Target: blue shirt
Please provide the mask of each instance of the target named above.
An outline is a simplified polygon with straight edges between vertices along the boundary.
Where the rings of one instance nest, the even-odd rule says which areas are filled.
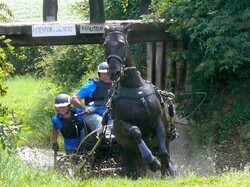
[[[80,90],[75,94],[78,96],[82,99],[87,98],[85,97],[89,97],[92,98],[97,86],[96,87],[96,83],[92,79],[90,80],[80,88]],[[105,113],[106,107],[104,106],[99,106],[95,105],[95,103],[94,102],[90,102],[87,106],[91,106],[95,108],[96,109],[96,113],[100,115],[101,116],[103,116],[104,111]]]
[[[80,134],[78,137],[74,138],[64,138],[64,146],[65,150],[77,150],[81,140]],[[62,119],[65,117],[61,114],[59,114],[52,117],[52,119],[53,127],[60,130],[61,128],[62,130],[62,122],[61,124],[60,119]],[[82,111],[81,109],[77,108],[76,109],[76,114],[81,113]],[[80,122],[82,119],[82,114],[81,114],[77,116],[77,118]]]

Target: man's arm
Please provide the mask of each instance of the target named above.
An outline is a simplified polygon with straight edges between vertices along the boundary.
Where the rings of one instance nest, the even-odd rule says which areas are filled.
[[[74,94],[71,98],[70,100],[71,104],[72,104],[76,107],[81,109],[84,110],[86,109],[86,105],[84,105],[81,99],[78,95]]]

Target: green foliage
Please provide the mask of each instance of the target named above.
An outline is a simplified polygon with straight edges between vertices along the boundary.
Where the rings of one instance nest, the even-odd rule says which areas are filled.
[[[0,151],[1,149],[5,150],[5,149],[9,152],[18,145],[18,140],[20,140],[19,132],[21,131],[20,125],[21,125],[20,121],[16,118],[15,113],[10,111],[7,107],[4,107],[0,102]],[[5,48],[0,47],[0,97],[3,97],[7,92],[6,79],[11,76],[12,72],[13,74],[14,69],[11,63],[7,61],[7,57],[6,53],[12,53],[13,51],[13,47],[9,45],[10,40],[6,39],[6,41],[4,36],[0,36],[0,40],[4,40],[2,41],[8,46]],[[7,15],[11,16],[11,13],[7,6],[3,3],[0,3],[0,9],[1,11],[0,16],[0,20],[4,21],[8,21],[8,17],[6,17]]]
[[[139,71],[140,71],[142,77],[146,79],[147,74],[147,70],[146,57],[147,57],[146,52],[146,45],[143,43],[133,43],[129,45],[131,46],[130,47],[132,54],[133,61],[138,70]]]
[[[45,79],[41,80],[30,76],[24,76],[20,77],[16,76],[16,77],[12,79],[8,79],[7,84],[9,88],[6,96],[0,99],[0,103],[8,103],[8,108],[16,113],[16,118],[21,119],[23,123],[22,130],[27,129],[30,131],[22,131],[20,136],[26,139],[22,140],[21,144],[26,144],[26,141],[28,141],[30,145],[45,146],[50,142],[51,136],[51,127],[52,129],[51,117],[55,114],[54,107],[54,99],[57,94],[63,92],[61,90],[51,83]]]
[[[10,111],[7,107],[5,107],[0,103],[0,145],[0,149],[7,150],[8,152],[12,152],[12,150],[18,146],[20,139],[21,141],[21,137],[20,135],[22,123],[19,121],[15,113]]]
[[[12,72],[13,74],[14,69],[11,63],[7,61],[7,57],[6,53],[8,52],[12,52],[13,51],[13,47],[9,45],[10,40],[6,39],[5,41],[4,39],[5,37],[3,36],[1,37],[0,38],[1,41],[2,39],[5,44],[6,42],[7,48],[1,48],[0,46],[0,96],[4,96],[6,93],[7,86],[6,88],[5,83],[5,81],[7,77],[11,76]]]
[[[243,160],[247,160],[250,153],[249,144],[249,137],[246,137],[250,130],[250,116],[249,95],[247,92],[243,92],[232,95],[223,93],[223,94],[213,96],[214,98],[201,107],[200,110],[205,112],[202,113],[202,118],[197,124],[197,122],[190,125],[190,129],[192,136],[196,141],[200,145],[207,145],[212,142],[218,145],[226,147],[232,145],[232,141],[237,142],[239,150],[237,152],[238,158]]]
[[[139,14],[140,2],[136,0],[129,0],[131,1],[125,0],[107,0],[109,1],[105,1],[105,16],[106,20],[120,20],[135,19],[139,18]]]
[[[32,74],[36,71],[35,66],[37,62],[41,61],[42,56],[47,54],[47,53],[51,52],[51,47],[20,47],[14,49],[14,53],[8,53],[7,58],[8,56],[8,59],[14,67],[15,69],[15,75],[19,75]]]
[[[13,15],[11,11],[7,5],[5,3],[1,2],[0,3],[0,11],[1,9],[0,14],[0,21],[3,22],[8,22],[12,20],[13,19]]]
[[[36,64],[36,69],[39,75],[40,76],[44,76],[50,79],[54,83],[63,87],[71,86],[72,88],[72,83],[78,83],[82,78],[88,71],[96,71],[98,64],[102,62],[104,58],[104,54],[102,46],[96,45],[82,45],[80,46],[57,46],[53,47],[52,51],[43,56],[41,61]]]
[[[86,1],[82,2],[73,2],[75,3],[71,4],[70,9],[69,9],[71,13],[77,15],[81,15],[82,19],[86,21],[87,20],[89,20],[90,11],[89,10],[89,1]]]
[[[192,63],[192,67],[194,71],[193,76],[198,77],[207,83],[207,88],[211,88],[215,85],[220,85],[216,88],[221,88],[221,85],[227,86],[236,81],[249,78],[249,64],[250,60],[246,50],[249,45],[249,39],[248,34],[250,13],[249,2],[248,0],[237,1],[231,0],[201,1],[176,0],[172,1],[156,1],[151,7],[153,13],[147,19],[159,20],[164,17],[167,28],[167,31],[175,37],[175,38],[184,40],[189,44],[189,48],[185,51],[188,62]],[[194,87],[196,87],[196,81],[192,81]]]
[[[104,1],[104,5],[105,19],[108,20],[119,20],[136,19],[140,16],[139,15],[140,2],[136,0],[129,0],[131,1],[125,0],[108,0]],[[83,1],[85,2],[76,2],[72,4],[70,9],[73,14],[83,15],[82,16],[82,18],[85,20],[89,20],[89,14],[90,16],[89,7],[89,2],[87,1]]]

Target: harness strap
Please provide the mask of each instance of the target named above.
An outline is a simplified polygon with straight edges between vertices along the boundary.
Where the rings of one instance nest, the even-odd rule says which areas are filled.
[[[124,67],[123,69],[124,71],[136,69],[136,67],[134,66],[130,67]]]

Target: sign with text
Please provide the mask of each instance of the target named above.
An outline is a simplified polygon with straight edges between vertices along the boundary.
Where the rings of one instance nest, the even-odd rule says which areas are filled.
[[[76,29],[75,24],[66,24],[60,25],[57,24],[53,25],[33,25],[32,28],[32,37],[39,37],[56,36],[69,36],[76,35]]]
[[[80,27],[80,34],[93,34],[104,33],[104,25],[102,24],[81,24]]]

